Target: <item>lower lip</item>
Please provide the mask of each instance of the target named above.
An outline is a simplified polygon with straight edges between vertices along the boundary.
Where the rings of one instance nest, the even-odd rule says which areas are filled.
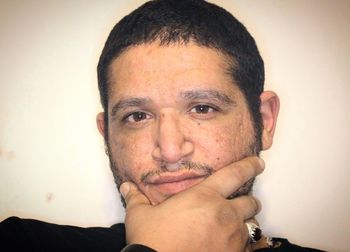
[[[170,196],[176,194],[189,188],[201,182],[204,178],[205,177],[197,177],[195,178],[191,178],[174,182],[161,183],[153,184],[149,184],[150,186],[155,188],[158,192],[159,191],[164,194]]]

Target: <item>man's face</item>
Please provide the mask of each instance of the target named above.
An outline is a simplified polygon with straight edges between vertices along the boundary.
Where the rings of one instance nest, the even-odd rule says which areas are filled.
[[[230,76],[227,58],[216,50],[190,43],[186,45],[173,44],[164,46],[160,46],[158,42],[130,47],[110,64],[110,92],[108,110],[108,130],[106,134],[112,167],[118,175],[118,181],[133,181],[148,198],[152,204],[158,204],[173,195],[198,183],[217,170],[246,156],[256,153],[256,148],[253,125],[249,111],[243,95]],[[242,189],[245,194],[250,190],[251,183],[246,188]]]

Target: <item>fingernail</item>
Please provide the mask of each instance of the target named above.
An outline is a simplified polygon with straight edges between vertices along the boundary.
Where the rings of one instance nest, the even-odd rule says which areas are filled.
[[[126,197],[130,190],[130,186],[129,183],[125,182],[120,186],[120,192],[124,198]]]

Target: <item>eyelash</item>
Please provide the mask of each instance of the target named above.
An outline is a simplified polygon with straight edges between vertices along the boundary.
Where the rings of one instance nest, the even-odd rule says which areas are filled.
[[[141,111],[136,111],[131,113],[130,113],[126,115],[122,118],[122,121],[126,123],[138,123],[146,119],[149,119],[153,117],[145,112]],[[146,118],[138,120],[131,121],[127,118],[130,118],[135,115],[139,115],[146,116]],[[134,117],[133,119],[135,119]]]
[[[193,106],[189,112],[192,113],[202,114],[206,114],[216,112],[219,110],[216,106],[204,104],[200,104]],[[193,109],[197,109],[199,108],[203,110],[204,107],[206,111],[207,110],[213,110],[211,111],[207,111],[203,113],[203,111],[201,112],[192,112]]]
[[[220,109],[213,105],[202,104],[198,104],[190,108],[189,113],[203,118],[211,114],[219,111]],[[136,111],[127,114],[122,118],[122,122],[125,123],[129,123],[136,124],[148,119],[151,119],[152,117],[151,115],[143,111]],[[136,119],[136,121],[134,116],[140,116],[143,118]],[[201,112],[198,112],[197,109],[201,110]],[[133,121],[130,120],[132,119]]]

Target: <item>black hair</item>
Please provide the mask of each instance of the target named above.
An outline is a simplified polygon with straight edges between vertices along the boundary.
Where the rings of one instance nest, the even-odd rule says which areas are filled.
[[[109,67],[112,61],[120,55],[123,51],[132,46],[148,43],[159,40],[161,45],[167,45],[173,43],[181,43],[185,44],[192,41],[201,46],[215,49],[219,51],[229,58],[231,62],[230,71],[232,75],[233,83],[236,83],[244,95],[252,116],[257,142],[260,150],[261,145],[262,121],[260,111],[260,95],[263,91],[264,83],[264,64],[257,47],[254,39],[243,25],[231,14],[224,9],[211,3],[201,0],[153,0],[144,4],[119,21],[112,30],[106,42],[98,63],[98,83],[101,101],[105,114],[105,122],[107,127],[108,115],[108,100],[109,90],[108,85]]]

